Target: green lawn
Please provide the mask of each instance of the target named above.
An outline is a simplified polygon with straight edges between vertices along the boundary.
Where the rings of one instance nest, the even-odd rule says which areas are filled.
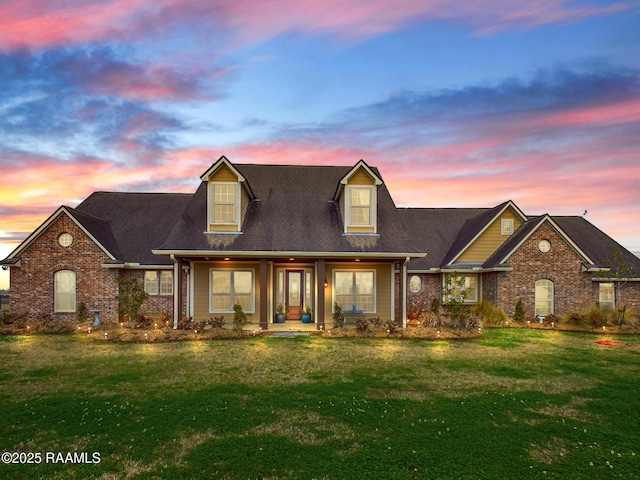
[[[482,338],[470,341],[442,341],[301,337],[293,339],[263,338],[155,344],[134,344],[99,341],[81,335],[0,337],[1,451],[42,454],[40,464],[0,464],[0,478],[155,478],[386,479],[401,478],[506,479],[640,478],[640,336],[617,338],[634,345],[617,348],[596,345],[601,336],[545,331],[517,330],[485,330]],[[83,463],[65,462],[68,451]]]

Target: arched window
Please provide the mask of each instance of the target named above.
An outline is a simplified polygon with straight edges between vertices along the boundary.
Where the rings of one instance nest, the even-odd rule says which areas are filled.
[[[76,273],[70,270],[59,270],[54,275],[54,287],[55,291],[54,300],[54,312],[76,312]]]
[[[546,316],[553,313],[554,309],[553,301],[554,295],[554,285],[552,281],[546,279],[536,280],[535,287],[535,316],[539,315]]]

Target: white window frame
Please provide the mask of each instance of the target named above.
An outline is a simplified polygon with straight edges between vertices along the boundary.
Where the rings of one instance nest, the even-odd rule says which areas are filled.
[[[352,312],[357,293],[355,289],[356,275],[360,273],[369,273],[373,274],[372,297],[372,309],[368,310],[361,310],[365,313],[376,313],[377,309],[377,298],[376,292],[377,286],[376,269],[334,269],[332,274],[333,278],[332,299],[332,305],[335,305],[336,301],[336,292],[337,290],[336,273],[352,273],[353,291],[353,302],[346,308],[348,306],[340,304],[344,313],[348,313]],[[356,308],[357,310],[357,303]]]
[[[538,316],[540,315],[545,316],[549,315],[554,314],[554,308],[555,286],[554,282],[548,279],[540,279],[535,282],[534,300],[535,298],[535,315]],[[550,293],[550,299],[549,296],[543,298],[538,296],[538,287],[547,289]],[[549,311],[545,313],[542,313],[542,309],[540,308],[539,303],[541,304],[544,300],[544,303],[549,306]]]
[[[374,234],[377,230],[377,189],[375,186],[361,185],[348,185],[345,192],[345,232],[350,228],[373,228]],[[352,194],[353,190],[368,190],[370,193],[369,218],[368,223],[353,223],[352,216]]]
[[[59,270],[54,273],[54,312],[59,313],[71,313],[76,311],[77,285],[77,274],[71,270],[66,269],[64,270]],[[73,291],[59,291],[60,281],[58,277],[63,274],[72,274]],[[69,295],[71,300],[67,301],[73,306],[69,309],[60,307],[61,300],[58,295]]]
[[[238,226],[241,213],[241,187],[239,182],[209,182],[208,187],[208,225],[226,225],[224,226],[233,225]],[[233,186],[235,190],[234,219],[233,221],[216,221],[215,216],[215,190],[217,186]],[[227,206],[232,204],[223,204]]]
[[[147,294],[151,296],[155,296],[159,294],[158,287],[158,272],[154,270],[146,270],[144,273],[144,290]],[[155,278],[148,278],[152,276],[155,276]]]
[[[599,305],[602,310],[609,311],[615,311],[615,284],[612,282],[604,282],[599,284]],[[603,291],[603,287],[608,287],[606,288],[611,290],[608,292]]]
[[[478,303],[481,297],[480,292],[481,287],[479,274],[463,273],[455,273],[459,278],[464,280],[464,284],[460,290],[465,292],[465,295],[462,301],[465,304],[474,304]],[[448,284],[450,279],[454,274],[453,272],[444,274],[443,279],[443,283],[444,301],[450,301],[453,299],[459,300],[461,293],[455,294],[453,289],[449,290]],[[473,296],[467,296],[466,293],[469,288],[467,280],[472,278],[475,280],[475,284],[473,288]]]
[[[409,288],[410,292],[416,294],[421,292],[423,287],[423,284],[421,275],[416,274],[412,274],[409,279]]]
[[[160,285],[159,292],[160,295],[173,295],[173,270],[161,270],[159,278]]]
[[[243,311],[246,313],[255,313],[255,297],[256,293],[255,276],[255,269],[231,268],[209,268],[209,313],[233,313],[233,305],[235,304],[234,279],[234,273],[239,272],[249,272],[251,275],[251,303],[250,308],[246,308],[243,304]],[[213,302],[213,277],[215,272],[231,272],[230,299],[230,309],[214,309]]]
[[[508,236],[512,235],[514,231],[514,220],[512,219],[501,219],[501,235]]]

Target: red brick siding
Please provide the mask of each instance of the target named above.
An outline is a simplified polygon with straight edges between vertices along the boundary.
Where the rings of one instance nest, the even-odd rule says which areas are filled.
[[[110,259],[64,212],[34,241],[21,253],[21,267],[11,267],[10,276],[10,313],[19,315],[26,313],[32,318],[40,314],[51,314],[54,320],[76,320],[76,313],[54,313],[54,273],[60,270],[73,270],[76,274],[76,305],[83,301],[89,309],[98,309],[102,311],[101,319],[109,321],[115,320],[117,311],[115,297],[117,293],[117,270],[104,269],[101,265]],[[67,247],[62,247],[58,242],[59,235],[65,231],[73,235],[73,243]]]
[[[532,317],[535,312],[535,282],[540,279],[548,279],[554,283],[554,313],[559,314],[590,309],[598,299],[598,285],[591,280],[593,274],[583,272],[584,261],[568,242],[564,240],[550,224],[545,223],[532,234],[506,262],[513,267],[513,271],[498,273],[496,279],[497,305],[505,310],[509,315],[513,315],[518,298],[522,298],[526,315]],[[538,243],[545,238],[552,244],[550,251],[545,253],[539,252]]]

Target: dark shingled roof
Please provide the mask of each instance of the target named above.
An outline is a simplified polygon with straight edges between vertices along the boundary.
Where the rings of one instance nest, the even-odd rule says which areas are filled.
[[[610,267],[614,258],[614,252],[619,252],[622,256],[623,263],[632,268],[635,274],[640,278],[640,259],[602,231],[584,218],[580,216],[551,216],[552,220],[584,251],[597,266],[601,266]]]
[[[401,208],[397,210],[403,219],[407,230],[422,252],[426,252],[427,256],[423,258],[412,260],[407,268],[414,270],[426,270],[432,268],[438,268],[442,266],[452,245],[463,228],[470,219],[482,216],[486,212],[494,209],[474,208],[437,208],[433,209],[427,208]]]
[[[72,211],[75,218],[106,248],[122,262],[132,262],[149,265],[172,264],[168,258],[152,254],[152,250],[162,244],[192,196],[190,194],[97,192],[91,195]]]
[[[253,251],[312,252],[345,252],[416,253],[421,252],[407,231],[385,185],[380,186],[378,190],[377,219],[378,235],[345,235],[338,204],[334,199],[336,188],[343,177],[350,171],[352,167],[233,164],[235,168],[246,178],[255,197],[248,207],[241,234],[207,234],[207,183],[202,183],[174,227],[171,233],[159,250],[170,251],[177,250],[247,252]],[[379,177],[379,171],[372,169]]]

